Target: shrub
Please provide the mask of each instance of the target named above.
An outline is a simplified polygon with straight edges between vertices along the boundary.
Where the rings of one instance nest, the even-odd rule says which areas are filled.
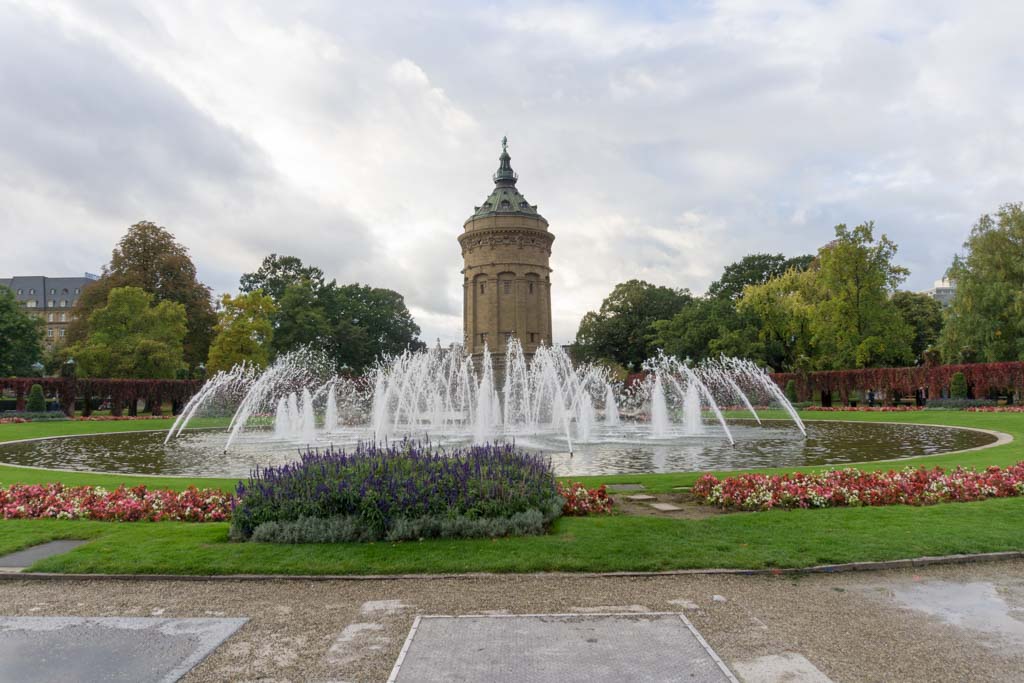
[[[549,462],[508,445],[474,446],[449,452],[406,442],[390,445],[360,445],[352,452],[332,449],[307,451],[297,463],[254,471],[247,483],[238,483],[238,502],[232,517],[232,538],[249,539],[263,524],[276,523],[262,530],[258,538],[344,538],[355,540],[435,536],[502,535],[535,528],[536,516],[516,517],[525,512],[536,511],[546,523],[556,516],[548,513],[563,506]]]
[[[951,398],[946,399],[931,399],[927,401],[926,409],[933,409],[960,410],[970,408],[993,406],[997,405],[996,401],[984,399]]]
[[[968,385],[963,372],[958,371],[951,376],[950,383],[950,398],[957,399],[964,399],[968,398]]]
[[[796,383],[794,379],[789,379],[786,384],[784,392],[787,400],[791,403],[795,403],[798,397],[796,387]]]
[[[27,412],[34,413],[42,413],[46,412],[46,403],[41,384],[33,384],[30,390],[26,406]]]
[[[516,513],[508,517],[481,518],[462,515],[456,516],[433,515],[414,518],[397,518],[385,535],[363,523],[361,516],[351,515],[329,518],[301,517],[297,520],[263,523],[255,528],[249,540],[255,542],[278,543],[320,543],[359,542],[383,540],[394,542],[436,537],[447,538],[479,538],[543,534],[547,525],[561,514],[561,506],[557,501],[545,511],[534,509]],[[232,539],[243,540],[232,527]]]

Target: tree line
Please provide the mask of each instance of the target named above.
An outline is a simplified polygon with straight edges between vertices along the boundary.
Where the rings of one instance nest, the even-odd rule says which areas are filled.
[[[780,254],[751,254],[727,267],[703,297],[687,291],[634,280],[618,284],[597,310],[586,313],[579,326],[574,351],[579,359],[613,364],[634,371],[658,350],[695,361],[721,355],[748,357],[775,371],[790,372],[913,365],[928,363],[962,363],[1024,360],[1024,208],[1018,203],[1003,205],[995,214],[981,216],[946,274],[956,285],[955,297],[946,309],[930,295],[900,290],[910,271],[896,263],[897,245],[884,235],[876,237],[872,221],[853,227],[836,225],[834,238],[813,254],[788,258]]]
[[[9,289],[0,286],[0,376],[37,374],[40,360],[50,374],[66,369],[71,359],[75,373],[83,377],[164,379],[198,377],[246,362],[263,368],[280,355],[301,347],[322,349],[340,371],[361,372],[381,355],[422,348],[420,332],[401,295],[391,290],[328,280],[323,271],[292,256],[268,255],[255,271],[241,275],[238,294],[225,294],[214,301],[210,288],[198,280],[196,269],[187,251],[167,229],[145,220],[132,226],[116,246],[100,278],[83,289],[74,309],[65,344],[44,355],[41,347],[43,321],[22,308]]]

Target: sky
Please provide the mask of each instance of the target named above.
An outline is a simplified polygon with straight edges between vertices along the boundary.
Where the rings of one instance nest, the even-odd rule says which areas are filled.
[[[552,292],[555,343],[571,342],[583,313],[597,308],[616,283],[633,278],[702,293],[726,265],[752,252],[811,254],[833,236],[833,226],[871,221],[900,246],[897,260],[912,271],[904,287],[921,291],[942,275],[979,216],[1024,198],[1024,51],[1018,45],[1024,2],[863,0],[579,3],[391,2],[124,1],[59,2],[0,0],[0,276],[98,273],[128,226],[143,219],[165,226],[189,249],[201,279],[217,294],[236,291],[240,274],[254,270],[269,252],[298,256],[337,280],[390,288],[402,293],[427,342],[461,340],[461,255],[457,241],[463,223],[490,192],[504,134],[523,195],[546,217],[554,234]]]

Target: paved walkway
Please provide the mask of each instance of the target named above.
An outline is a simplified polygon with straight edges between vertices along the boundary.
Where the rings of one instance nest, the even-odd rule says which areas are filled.
[[[44,581],[22,580],[0,581],[0,616],[170,617],[249,617],[249,621],[182,680],[194,682],[269,679],[277,681],[386,681],[417,615],[683,612],[739,678],[748,681],[967,681],[1019,679],[1024,663],[1024,561],[1011,561],[833,575],[767,576],[694,575],[666,577],[485,576],[473,578],[341,581]]]

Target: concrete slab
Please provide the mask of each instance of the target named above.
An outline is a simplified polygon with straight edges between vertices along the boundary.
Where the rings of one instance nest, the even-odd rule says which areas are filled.
[[[683,615],[676,613],[582,615],[446,616],[418,616],[389,679],[389,683],[448,683],[478,681],[505,683],[528,681],[547,681],[600,683],[621,681],[717,683],[737,683],[731,673]]]
[[[171,683],[177,681],[249,620],[242,618],[186,618],[180,619],[105,617],[0,617],[0,683],[17,682],[118,681]]]
[[[655,496],[647,494],[636,494],[634,495],[625,496],[627,500],[641,502],[646,501],[650,501],[657,500]]]
[[[60,540],[44,543],[0,557],[0,568],[7,569],[25,569],[39,560],[64,553],[88,542],[84,540]]]
[[[678,511],[683,509],[678,506],[668,503],[654,502],[656,503],[649,503],[650,507],[663,512]]]
[[[744,681],[756,681],[760,683],[833,683],[833,681],[799,653],[787,652],[780,655],[768,655],[742,662],[733,662],[733,667]]]
[[[645,486],[641,484],[609,484],[605,486],[608,491],[613,492],[636,491],[645,490]]]

